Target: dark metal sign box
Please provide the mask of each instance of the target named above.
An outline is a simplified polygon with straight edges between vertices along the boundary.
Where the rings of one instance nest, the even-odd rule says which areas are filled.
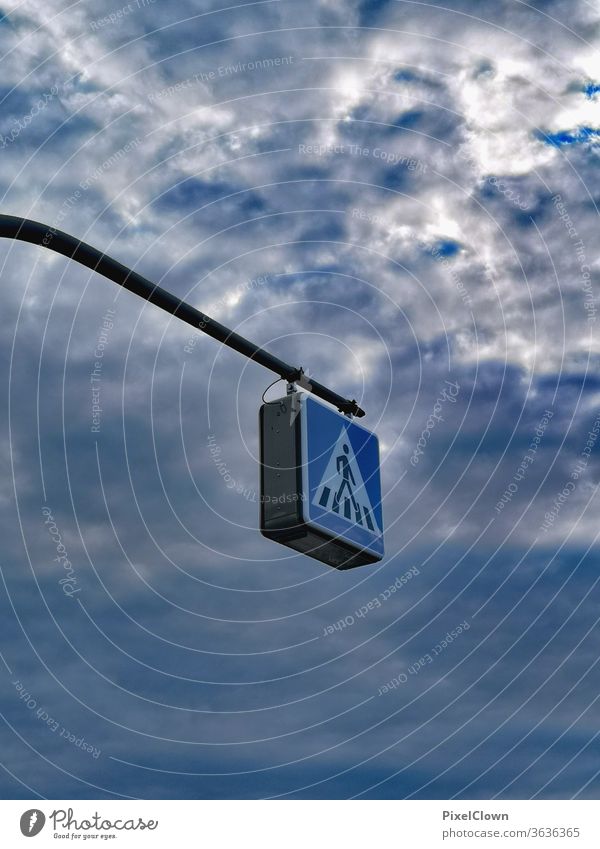
[[[260,407],[260,528],[264,536],[338,569],[347,569],[379,561],[383,555],[383,530],[378,439],[372,432],[302,392],[295,392]]]

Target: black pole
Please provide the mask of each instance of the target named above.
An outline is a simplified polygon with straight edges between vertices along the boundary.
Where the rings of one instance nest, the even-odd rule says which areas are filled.
[[[25,241],[42,246],[68,257],[93,270],[187,323],[275,373],[289,382],[301,381],[302,386],[324,400],[336,406],[340,412],[360,417],[366,415],[355,400],[346,399],[311,378],[303,377],[303,369],[291,366],[193,307],[100,251],[66,233],[49,226],[24,218],[0,214],[0,237]]]

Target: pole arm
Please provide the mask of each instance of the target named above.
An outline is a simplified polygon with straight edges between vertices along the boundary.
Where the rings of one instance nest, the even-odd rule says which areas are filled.
[[[303,377],[303,370],[290,365],[236,333],[102,252],[66,233],[50,226],[24,218],[0,214],[0,237],[24,241],[50,249],[78,262],[155,305],[275,373],[290,383],[301,381],[302,387],[335,406],[341,412],[359,417],[366,415],[355,400],[346,399],[317,381]]]

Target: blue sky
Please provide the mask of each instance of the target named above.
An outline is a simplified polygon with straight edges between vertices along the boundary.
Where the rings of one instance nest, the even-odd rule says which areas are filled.
[[[598,798],[598,433],[600,429],[597,230],[600,60],[598,10],[583,0],[421,3],[396,0],[267,0],[236,6],[206,2],[51,5],[26,0],[1,7],[0,209],[52,224],[93,244],[342,393],[359,399],[381,441],[386,558],[378,564],[341,574],[262,538],[258,531],[258,406],[270,374],[73,262],[25,244],[0,244],[4,305],[1,325],[1,658],[0,791],[4,798]],[[459,389],[415,454],[430,416],[448,382]]]

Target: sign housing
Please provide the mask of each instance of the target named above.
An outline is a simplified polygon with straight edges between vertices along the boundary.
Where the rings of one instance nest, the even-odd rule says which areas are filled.
[[[378,561],[384,556],[378,438],[371,432],[303,392],[295,392],[275,401],[266,403],[260,409],[261,492],[260,527],[263,535],[338,569],[346,569]]]

